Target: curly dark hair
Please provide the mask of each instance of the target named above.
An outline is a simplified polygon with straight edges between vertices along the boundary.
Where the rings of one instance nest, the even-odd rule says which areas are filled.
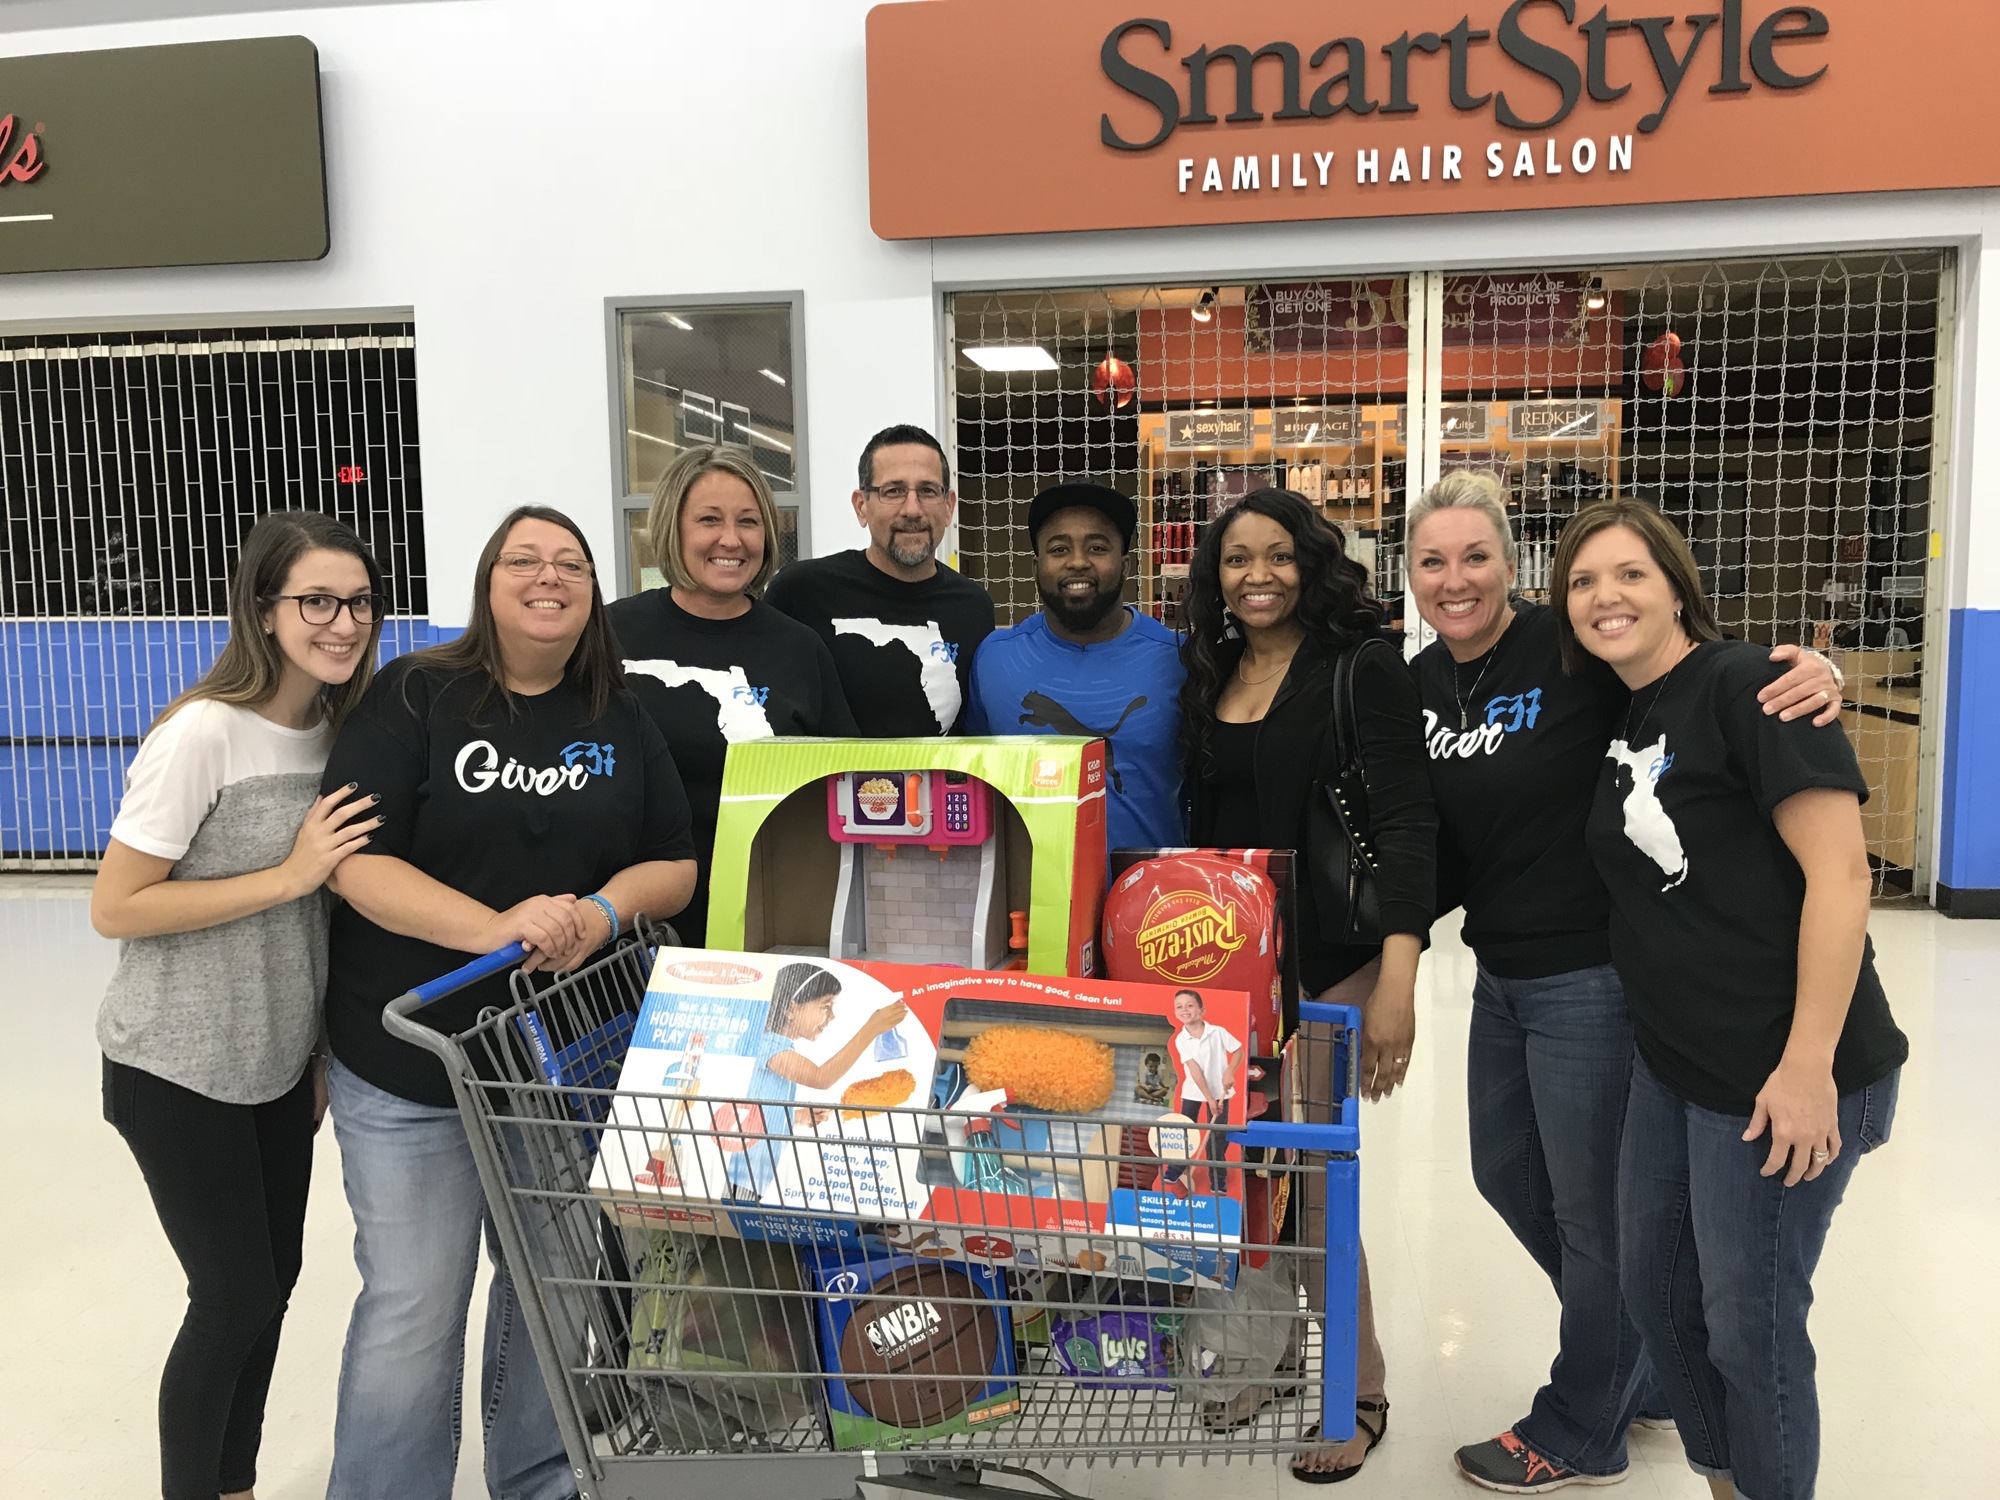
[[[1220,560],[1227,531],[1240,516],[1257,513],[1275,522],[1291,535],[1302,585],[1296,615],[1306,634],[1329,656],[1381,631],[1385,614],[1373,594],[1367,570],[1346,555],[1344,534],[1305,498],[1288,490],[1261,488],[1207,524],[1191,561],[1183,613],[1187,628],[1180,649],[1186,676],[1180,693],[1183,744],[1190,776],[1206,763],[1217,700],[1244,647],[1230,632],[1220,584]]]

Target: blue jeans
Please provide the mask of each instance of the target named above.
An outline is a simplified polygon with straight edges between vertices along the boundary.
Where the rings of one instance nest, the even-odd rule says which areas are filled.
[[[566,1500],[577,1489],[510,1277],[503,1266],[470,1145],[458,1113],[405,1101],[362,1080],[335,1060],[328,1066],[331,1110],[356,1232],[355,1255],[362,1282],[343,1350],[328,1500],[450,1500],[459,1447],[466,1325],[483,1227],[496,1268],[487,1307],[481,1408],[487,1487],[495,1500]]]
[[[1807,1327],[1812,1278],[1834,1213],[1860,1157],[1887,1141],[1896,1107],[1898,1073],[1842,1097],[1837,1111],[1842,1150],[1816,1179],[1787,1188],[1782,1177],[1759,1175],[1770,1150],[1769,1135],[1745,1143],[1746,1117],[1720,1114],[1689,1104],[1663,1086],[1641,1062],[1635,1063],[1623,1145],[1620,1201],[1623,1275],[1629,1305],[1664,1385],[1690,1465],[1703,1474],[1730,1479],[1742,1500],[1811,1500],[1820,1452],[1816,1360]]]
[[[1473,1172],[1478,1189],[1553,1282],[1561,1303],[1559,1352],[1528,1413],[1513,1429],[1534,1450],[1579,1473],[1608,1476],[1627,1468],[1626,1429],[1643,1406],[1656,1407],[1638,1333],[1623,1307],[1619,1283],[1617,1192],[1619,1143],[1629,1089],[1633,1043],[1621,985],[1610,965],[1528,980],[1504,979],[1480,968],[1474,992],[1468,1055],[1468,1095]]]

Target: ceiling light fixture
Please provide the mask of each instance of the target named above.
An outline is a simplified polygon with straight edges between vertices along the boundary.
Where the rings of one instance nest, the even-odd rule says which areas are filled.
[[[1191,310],[1191,316],[1196,322],[1206,323],[1211,320],[1214,306],[1217,300],[1216,288],[1209,288],[1202,293],[1197,303]]]
[[[977,345],[965,347],[964,354],[983,370],[1000,373],[1053,371],[1059,368],[1057,362],[1047,350],[1038,345]]]
[[[1589,283],[1589,291],[1586,305],[1592,311],[1602,310],[1607,305],[1607,295],[1601,278],[1592,277]]]
[[[767,379],[781,386],[787,385],[787,379],[768,367],[760,367],[758,372]]]
[[[693,325],[682,318],[672,313],[663,314],[666,321],[674,327],[682,331],[693,331]]]

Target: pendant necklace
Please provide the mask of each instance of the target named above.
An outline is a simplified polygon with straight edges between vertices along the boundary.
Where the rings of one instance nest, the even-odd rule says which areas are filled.
[[[1657,683],[1645,713],[1638,716],[1637,722],[1640,727],[1657,707],[1666,687],[1680,664],[1693,652],[1698,643],[1688,640],[1681,655]],[[1626,747],[1631,748],[1634,729],[1634,712],[1638,703],[1635,694],[1633,703],[1629,708],[1623,738]]]
[[[1459,728],[1462,733],[1469,729],[1469,705],[1476,697],[1479,687],[1485,676],[1495,662],[1506,639],[1505,629],[1486,654],[1486,659],[1468,690],[1461,693],[1459,683],[1459,662],[1452,657],[1452,673],[1454,697],[1459,710]],[[1513,620],[1510,613],[1508,629]]]

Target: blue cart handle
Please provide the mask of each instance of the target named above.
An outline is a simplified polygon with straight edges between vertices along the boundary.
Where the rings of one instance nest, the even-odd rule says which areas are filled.
[[[513,967],[527,957],[529,951],[524,944],[518,942],[478,958],[438,978],[416,986],[409,992],[419,1007],[429,1004],[469,985]]]

